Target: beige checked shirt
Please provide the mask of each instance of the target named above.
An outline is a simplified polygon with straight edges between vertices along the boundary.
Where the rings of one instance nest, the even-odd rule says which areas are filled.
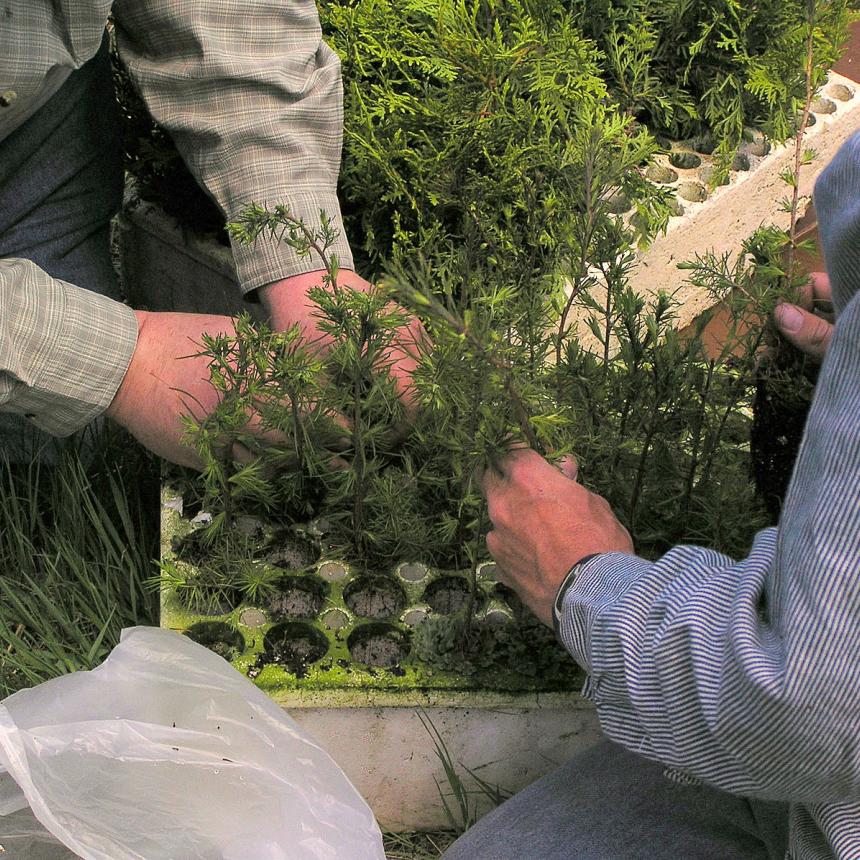
[[[6,0],[0,4],[0,141],[30,117],[58,90],[69,74],[95,56],[101,42],[108,14],[113,10],[118,47],[130,74],[156,120],[169,130],[189,167],[231,219],[250,202],[283,203],[309,224],[317,224],[320,210],[328,212],[342,236],[333,250],[343,268],[352,268],[352,256],[341,226],[336,187],[341,153],[343,110],[339,57],[323,42],[314,0]],[[116,390],[133,348],[133,315],[51,279],[33,266],[19,261],[0,261],[0,408],[32,415],[36,423],[56,434],[72,433],[106,406],[104,384]],[[285,277],[320,267],[316,260],[300,259],[285,245],[260,239],[253,247],[233,246],[241,287],[246,292]],[[95,337],[99,354],[85,348],[76,350],[77,365],[71,370],[49,354],[71,360],[68,345]],[[96,333],[104,326],[118,341]],[[91,304],[89,317],[81,304]]]

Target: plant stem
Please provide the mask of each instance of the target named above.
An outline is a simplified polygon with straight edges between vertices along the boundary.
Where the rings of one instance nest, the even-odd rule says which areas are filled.
[[[708,399],[709,399],[715,365],[715,361],[711,359],[708,363],[708,369],[704,385],[700,393],[700,401],[699,418],[691,448],[691,458],[686,480],[684,495],[681,505],[682,519],[685,519],[689,512],[695,481],[696,474],[699,466],[704,424],[706,419]]]
[[[640,454],[630,500],[628,512],[628,528],[633,532],[635,525],[635,520],[643,484],[646,466],[652,443],[658,427],[657,417],[659,413],[659,400],[655,400],[649,419],[649,424]]]
[[[481,543],[483,543],[488,509],[486,498],[482,494],[479,512],[470,550],[470,575],[469,579],[470,591],[466,617],[464,637],[468,643],[468,638],[471,632],[472,623],[477,603],[477,567]]]
[[[293,388],[288,394],[292,416],[293,428],[294,445],[297,461],[297,468],[302,470],[304,462],[304,433],[303,429],[301,411],[298,404],[298,392]]]
[[[594,166],[594,154],[590,148],[585,156],[583,185],[586,190],[585,209],[585,225],[579,241],[580,247],[579,258],[577,262],[576,273],[570,295],[564,305],[558,326],[555,352],[557,366],[561,365],[562,346],[567,326],[568,317],[577,298],[587,284],[588,257],[593,234],[595,213],[592,191]]]
[[[702,471],[702,476],[699,481],[699,485],[706,485],[710,479],[710,474],[713,466],[715,453],[719,448],[728,420],[737,408],[742,394],[749,383],[749,378],[745,374],[738,377],[736,385],[732,390],[732,395],[722,415],[715,434],[708,448],[707,458]],[[754,358],[765,337],[767,328],[761,327],[752,342],[748,355]]]
[[[353,533],[356,547],[361,554],[364,548],[363,531],[364,501],[366,478],[366,452],[364,447],[363,430],[363,413],[361,397],[361,379],[357,372],[353,375],[353,431],[352,435],[353,451],[353,466],[356,476],[353,503]]]
[[[786,270],[787,285],[793,284],[797,240],[796,242],[797,230],[800,175],[803,159],[803,142],[809,119],[813,97],[814,43],[816,0],[807,0],[807,28],[805,65],[804,69],[806,90],[802,114],[795,142],[794,165],[794,176],[790,217],[788,256]]]

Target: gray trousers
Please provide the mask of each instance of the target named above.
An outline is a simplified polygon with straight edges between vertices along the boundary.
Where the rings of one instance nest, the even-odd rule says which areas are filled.
[[[119,299],[119,288],[110,253],[110,221],[121,205],[123,180],[117,103],[114,94],[106,39],[100,51],[89,63],[70,75],[59,91],[29,120],[0,142],[0,256],[30,259],[54,277],[102,294]],[[0,455],[14,462],[26,462],[37,456],[50,463],[54,458],[52,440],[20,416],[0,412]],[[87,449],[89,432],[80,440]]]
[[[663,768],[606,740],[558,768],[485,816],[449,848],[443,860],[658,860],[784,860],[788,834],[788,804],[749,800],[708,787],[683,785],[664,777]]]

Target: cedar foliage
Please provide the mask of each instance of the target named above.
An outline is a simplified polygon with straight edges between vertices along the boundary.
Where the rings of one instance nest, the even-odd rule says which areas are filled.
[[[643,121],[656,132],[676,138],[711,131],[720,154],[729,160],[747,125],[759,127],[776,140],[788,138],[797,127],[797,108],[803,101],[806,82],[804,58],[809,19],[815,19],[816,59],[813,85],[819,87],[824,74],[836,59],[847,35],[850,3],[809,0],[764,0],[754,3],[732,0],[570,0],[584,32],[598,44],[605,57],[603,69],[620,106]]]

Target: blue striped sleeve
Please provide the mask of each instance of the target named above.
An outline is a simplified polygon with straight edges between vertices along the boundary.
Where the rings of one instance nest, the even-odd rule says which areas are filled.
[[[839,318],[820,379],[779,528],[760,532],[748,557],[739,562],[698,546],[677,546],[654,563],[619,553],[600,554],[584,565],[564,598],[559,626],[565,645],[590,674],[587,692],[594,699],[604,732],[630,749],[734,793],[796,802],[792,826],[812,839],[824,839],[837,856],[860,856],[860,824],[857,816],[860,800],[860,295],[860,135],[855,135],[840,151],[816,184],[816,206]],[[798,848],[798,856],[832,856]]]

